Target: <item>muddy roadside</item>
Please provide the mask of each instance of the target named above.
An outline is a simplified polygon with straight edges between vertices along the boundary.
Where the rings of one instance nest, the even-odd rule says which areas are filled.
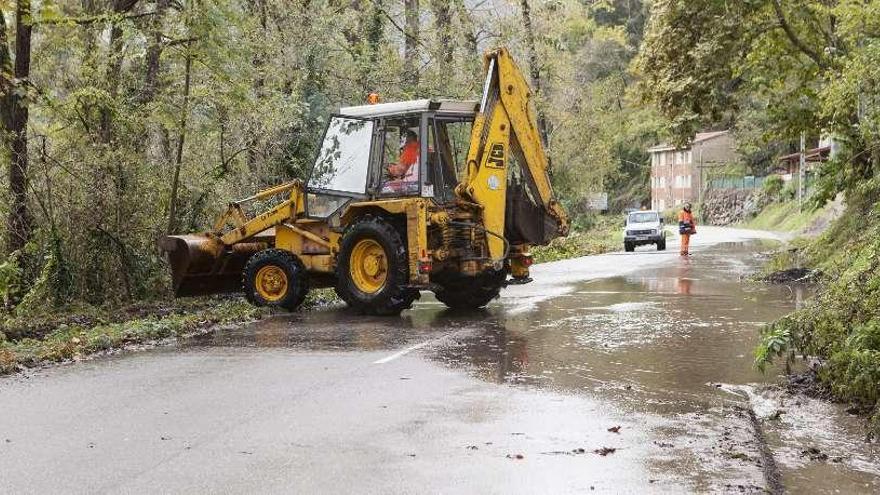
[[[113,308],[84,308],[55,313],[10,317],[0,323],[0,376],[46,366],[80,361],[110,354],[140,350],[173,343],[185,339],[267,318],[277,312],[270,309],[252,306],[239,295],[218,296],[144,302]],[[312,291],[302,309],[307,310],[331,306],[339,303],[332,291]]]

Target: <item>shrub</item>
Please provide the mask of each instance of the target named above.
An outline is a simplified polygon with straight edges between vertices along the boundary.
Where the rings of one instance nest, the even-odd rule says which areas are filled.
[[[784,201],[791,200],[795,198],[797,194],[797,179],[793,179],[788,181],[781,190],[778,196],[778,200]]]
[[[762,191],[765,197],[771,200],[777,200],[785,185],[781,176],[774,174],[766,177],[763,182]]]

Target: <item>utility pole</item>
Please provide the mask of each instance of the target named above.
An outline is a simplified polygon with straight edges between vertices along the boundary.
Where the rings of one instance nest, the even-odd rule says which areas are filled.
[[[800,139],[799,168],[798,179],[798,198],[799,212],[803,212],[803,204],[805,184],[805,167],[806,163],[805,144],[805,132],[802,132]]]
[[[705,186],[704,184],[703,165],[703,152],[702,145],[700,145],[699,150],[699,202],[702,206]]]

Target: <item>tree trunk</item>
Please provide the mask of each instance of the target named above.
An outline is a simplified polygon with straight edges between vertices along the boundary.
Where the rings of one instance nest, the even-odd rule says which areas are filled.
[[[445,71],[452,67],[454,48],[452,41],[451,10],[449,0],[432,0],[432,5],[434,16],[434,23],[437,34],[438,52],[438,58],[442,63],[441,71]]]
[[[191,55],[187,54],[185,65],[185,72],[184,89],[182,107],[182,114],[180,120],[180,126],[176,152],[175,163],[170,196],[168,224],[166,231],[167,235],[173,233],[176,227],[177,205],[177,199],[179,187],[179,180],[182,163],[182,158],[184,147],[188,117],[188,111],[191,81],[191,75],[192,59]]]
[[[12,100],[15,81],[8,76],[14,75],[13,63],[7,36],[7,28],[5,18],[5,14],[0,7],[0,120],[4,131],[8,131],[11,127],[12,117]],[[4,138],[4,145],[7,144]]]
[[[526,38],[526,44],[528,52],[529,64],[532,87],[535,97],[538,116],[538,125],[542,143],[546,149],[549,145],[548,138],[548,123],[546,117],[539,100],[541,96],[542,86],[542,82],[539,65],[531,16],[530,7],[528,0],[521,0],[521,6],[523,22]]]
[[[415,89],[419,83],[419,53],[418,49],[419,45],[419,0],[404,0],[405,26],[404,65],[404,81],[411,87],[408,89]]]
[[[261,156],[258,152],[258,148],[260,143],[257,120],[260,116],[255,116],[255,120],[254,124],[250,130],[250,135],[248,139],[247,164],[253,179],[258,184],[262,183],[259,171],[259,161]],[[265,53],[261,52],[261,48],[257,48],[252,56],[253,76],[252,86],[254,97],[258,102],[264,98],[265,94],[265,81],[264,70],[266,62],[266,58]],[[250,0],[249,5],[251,15],[256,16],[260,27],[260,36],[265,37],[267,33],[267,17],[266,4],[265,0]]]
[[[32,227],[27,204],[26,194],[28,182],[28,154],[27,131],[29,115],[28,100],[21,94],[28,89],[31,58],[31,42],[32,32],[30,0],[18,0],[16,9],[15,56],[13,73],[15,81],[7,81],[6,75],[11,64],[6,36],[5,18],[0,26],[3,30],[0,60],[3,70],[3,116],[4,130],[8,136],[11,155],[9,174],[9,185],[11,201],[7,222],[7,252],[19,250],[27,243],[31,236]]]
[[[382,0],[374,0],[366,32],[366,36],[369,48],[370,69],[374,68],[379,58],[384,30],[384,21]]]
[[[160,60],[163,47],[162,32],[162,23],[166,12],[170,4],[170,0],[156,0],[156,14],[151,19],[150,24],[152,29],[150,34],[151,38],[146,52],[145,63],[144,83],[139,100],[143,104],[151,102],[156,94],[160,69]]]
[[[108,63],[105,75],[106,86],[112,101],[117,96],[123,59],[122,53],[124,45],[122,37],[123,31],[117,20],[112,20],[109,41],[109,48]],[[112,109],[105,105],[100,109],[100,120],[99,135],[101,143],[109,145],[113,139],[112,120]],[[112,7],[113,15],[125,14],[133,9],[138,0],[114,0]]]
[[[478,32],[473,17],[467,8],[463,0],[455,0],[455,8],[463,34],[466,48],[469,53],[473,55],[474,60],[480,60],[480,56],[478,44]]]

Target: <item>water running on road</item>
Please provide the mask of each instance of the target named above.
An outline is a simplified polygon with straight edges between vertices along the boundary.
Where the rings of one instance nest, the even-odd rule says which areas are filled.
[[[245,345],[290,347],[311,350],[356,350],[387,351],[377,362],[386,363],[410,353],[418,353],[453,370],[461,370],[486,381],[533,390],[598,398],[647,427],[655,447],[644,459],[645,467],[656,476],[658,490],[727,490],[757,492],[774,488],[769,481],[781,471],[783,485],[791,491],[866,493],[880,489],[877,448],[861,442],[861,424],[844,414],[841,407],[790,395],[764,387],[777,381],[778,370],[762,375],[754,369],[752,352],[761,325],[791,311],[807,295],[802,288],[766,285],[745,280],[760,264],[755,243],[736,243],[708,249],[691,258],[613,278],[585,282],[532,304],[524,312],[518,298],[503,298],[487,310],[466,316],[449,313],[430,298],[396,321],[347,315],[341,322],[339,310],[276,319],[243,329],[196,338],[192,345]]]

